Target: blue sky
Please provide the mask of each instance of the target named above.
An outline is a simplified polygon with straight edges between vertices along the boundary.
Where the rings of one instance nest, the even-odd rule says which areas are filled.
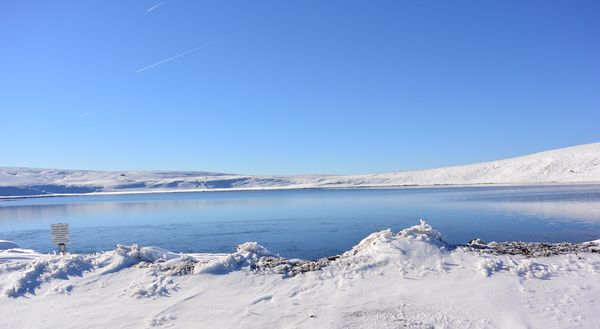
[[[0,141],[0,166],[18,166],[105,170],[140,169],[206,170],[222,172],[290,174],[297,173],[364,173],[435,167],[491,160],[561,147],[600,141],[600,1],[209,1],[118,1],[5,1],[0,12]]]

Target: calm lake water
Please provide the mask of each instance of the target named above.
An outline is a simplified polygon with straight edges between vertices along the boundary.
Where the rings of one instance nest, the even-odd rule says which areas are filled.
[[[431,188],[368,190],[307,190],[226,192],[64,197],[10,200],[0,200],[0,239],[11,240],[23,247],[47,252],[55,249],[50,240],[49,224],[59,222],[69,222],[71,227],[71,243],[68,250],[75,252],[89,252],[112,249],[118,244],[154,245],[177,252],[232,252],[236,245],[248,241],[257,241],[269,249],[286,257],[314,258],[332,255],[346,251],[371,232],[388,228],[397,231],[417,223],[423,217],[451,243],[465,243],[474,237],[488,241],[504,241],[511,240],[556,242],[563,241],[580,242],[600,239],[600,185],[569,186]]]

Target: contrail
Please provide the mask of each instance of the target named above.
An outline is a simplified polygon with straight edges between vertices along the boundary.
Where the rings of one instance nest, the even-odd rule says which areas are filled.
[[[173,60],[193,52],[200,49],[207,47],[217,42],[218,42],[218,40],[214,40],[216,41],[213,41],[195,48],[191,49],[179,54],[166,59],[153,64],[142,68],[137,70],[136,73],[138,73],[151,68],[159,65]]]
[[[79,117],[85,117],[96,113],[99,111],[90,111],[88,112],[87,112],[79,114]]]
[[[157,3],[157,4],[153,6],[148,9],[147,8],[147,12],[150,12],[159,7],[164,3],[162,2],[161,2]]]

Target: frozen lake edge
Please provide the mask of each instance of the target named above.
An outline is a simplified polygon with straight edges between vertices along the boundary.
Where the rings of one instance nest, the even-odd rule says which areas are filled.
[[[34,251],[11,248],[0,252],[5,261],[0,266],[0,306],[6,315],[5,324],[15,327],[34,322],[37,327],[95,327],[128,328],[208,326],[215,327],[382,328],[404,326],[416,328],[450,327],[473,328],[594,328],[596,324],[595,312],[600,304],[596,297],[600,289],[600,257],[597,241],[583,244],[570,244],[572,251],[556,245],[544,246],[561,252],[541,255],[518,253],[525,245],[489,244],[473,241],[470,246],[454,247],[445,243],[440,232],[423,222],[396,233],[386,230],[371,234],[350,250],[336,257],[313,262],[280,259],[275,254],[254,242],[243,243],[232,254],[175,254],[158,248],[120,245],[113,251],[84,255],[42,255]],[[66,319],[56,314],[75,314]],[[10,254],[21,258],[6,261]]]

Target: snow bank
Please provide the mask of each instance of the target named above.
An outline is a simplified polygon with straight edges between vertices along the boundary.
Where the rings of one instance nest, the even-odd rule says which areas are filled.
[[[64,255],[54,254],[44,255],[23,249],[13,249],[0,253],[0,274],[7,273],[0,279],[0,290],[4,296],[17,297],[27,294],[34,294],[37,289],[55,279],[67,280],[74,276],[81,276],[89,271],[99,275],[106,275],[130,268],[141,263],[155,263],[164,268],[164,264],[170,260],[180,260],[185,257],[156,247],[140,247],[136,245],[128,246],[118,245],[114,251],[85,255],[68,254]],[[134,294],[141,295],[149,295],[165,293],[166,285],[170,283],[160,279],[160,284],[156,284],[145,292],[140,289]],[[71,292],[69,288],[63,292]]]
[[[422,219],[419,224],[394,233],[389,229],[370,234],[350,250],[340,255],[312,261],[282,258],[255,242],[247,242],[239,245],[235,253],[220,255],[192,255],[176,254],[160,248],[118,245],[114,250],[87,255],[43,255],[30,250],[14,248],[0,252],[0,273],[8,273],[0,283],[0,287],[6,296],[16,297],[31,293],[53,279],[68,279],[73,276],[80,276],[90,271],[97,275],[107,275],[136,267],[147,270],[147,274],[155,278],[147,285],[132,283],[128,289],[130,295],[139,297],[165,295],[177,287],[169,277],[193,274],[205,274],[224,275],[235,271],[246,270],[253,272],[286,274],[292,276],[302,273],[324,269],[328,270],[351,269],[358,272],[392,264],[400,269],[402,273],[418,270],[417,276],[435,272],[445,272],[448,259],[462,263],[462,267],[470,267],[488,277],[500,271],[524,278],[548,279],[553,273],[549,266],[530,258],[531,254],[544,256],[587,252],[591,253],[600,252],[599,241],[578,244],[494,243],[486,244],[476,239],[468,246],[457,248],[447,245],[441,234]],[[545,252],[538,252],[543,247]],[[503,257],[508,254],[514,257]]]
[[[5,263],[9,263],[17,261],[28,260],[39,258],[43,255],[33,250],[29,249],[24,249],[12,246],[16,246],[17,245],[12,243],[10,243],[11,248],[4,249],[0,249],[0,264]]]
[[[96,257],[95,264],[97,267],[102,268],[101,274],[113,273],[132,266],[142,262],[151,262],[164,261],[179,258],[180,255],[155,247],[140,247],[135,244],[131,246],[118,245],[114,251],[107,253],[102,253]]]
[[[6,327],[17,327],[29,320],[47,327],[143,328],[164,326],[183,327],[236,327],[255,328],[276,327],[315,328],[392,328],[400,327],[423,328],[445,327],[476,328],[596,328],[596,313],[600,306],[600,256],[597,241],[566,247],[562,245],[543,246],[519,243],[484,243],[478,240],[467,246],[451,246],[444,241],[442,234],[422,220],[419,224],[396,233],[389,230],[372,233],[344,254],[316,260],[284,259],[254,242],[242,243],[232,254],[176,254],[159,248],[121,245],[111,251],[85,255],[43,255],[30,252],[30,257],[0,263],[0,305]],[[85,320],[69,322],[55,315],[70,312]],[[554,252],[537,253],[541,248]],[[513,252],[529,248],[534,251]]]
[[[78,255],[69,255],[65,256],[51,255],[47,255],[38,259],[13,263],[0,264],[0,273],[8,272],[8,275],[0,281],[0,290],[3,295],[10,297],[16,297],[25,295],[26,293],[35,294],[35,290],[44,284],[56,279],[68,280],[72,276],[80,276],[86,271],[90,270],[92,267],[89,257]]]

